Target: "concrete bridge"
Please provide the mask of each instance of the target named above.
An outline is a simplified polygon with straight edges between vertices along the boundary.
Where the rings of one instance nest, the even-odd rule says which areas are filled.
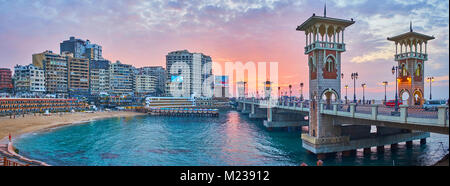
[[[411,145],[413,140],[420,140],[422,144],[426,142],[426,138],[430,136],[429,132],[444,134],[449,134],[448,105],[439,106],[437,111],[425,111],[419,108],[405,105],[401,105],[399,115],[393,114],[394,109],[380,104],[361,104],[351,103],[347,104],[337,103],[326,104],[324,100],[318,100],[318,112],[320,120],[321,136],[309,135],[317,133],[310,131],[302,135],[303,147],[314,154],[323,155],[330,153],[341,152],[349,153],[359,149],[370,150],[370,147],[376,147],[380,150],[384,149],[384,145],[392,145],[392,148],[396,148],[397,144],[401,142],[407,142],[407,146]],[[236,100],[236,109],[241,112],[249,115],[250,118],[264,119],[264,126],[270,129],[273,128],[309,126],[309,118],[311,118],[310,108],[316,107],[311,105],[309,100],[298,102],[294,102],[275,100],[270,101],[252,98],[241,98]],[[371,132],[372,126],[376,126],[376,132]]]

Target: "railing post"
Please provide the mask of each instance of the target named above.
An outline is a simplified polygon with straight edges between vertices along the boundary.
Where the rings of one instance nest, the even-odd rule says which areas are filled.
[[[407,123],[408,111],[408,105],[404,104],[406,105],[402,105],[398,106],[400,107],[400,122]]]
[[[337,115],[337,108],[339,104],[340,103],[333,103],[333,114],[336,115]]]
[[[438,109],[438,124],[443,124],[441,125],[447,126],[448,122],[447,124],[447,112],[448,106],[446,105],[441,105],[437,107]]]
[[[377,120],[378,110],[379,105],[377,104],[373,104],[371,105],[372,109],[372,115],[371,116],[373,120]]]
[[[350,113],[352,117],[355,117],[355,109],[356,103],[350,103]]]

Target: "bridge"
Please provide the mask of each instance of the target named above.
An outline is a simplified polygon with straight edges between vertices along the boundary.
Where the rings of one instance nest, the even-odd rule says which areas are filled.
[[[356,97],[356,82],[358,78],[358,72],[353,72],[350,76],[353,82],[354,94],[353,103],[349,103],[347,97],[343,98],[341,94],[341,82],[345,75],[341,71],[342,55],[346,50],[346,45],[344,41],[344,30],[355,23],[354,19],[349,20],[327,17],[325,8],[324,15],[318,16],[314,14],[295,29],[305,33],[305,42],[304,53],[307,57],[307,64],[309,72],[309,101],[292,102],[292,97],[279,98],[280,92],[273,97],[270,79],[265,84],[265,100],[246,97],[245,81],[239,89],[239,98],[236,102],[236,108],[243,113],[248,113],[250,118],[264,118],[264,126],[270,128],[308,126],[308,132],[301,135],[303,147],[309,152],[316,154],[321,158],[326,155],[341,152],[345,155],[355,153],[357,149],[364,149],[364,152],[370,152],[371,147],[377,147],[377,151],[384,151],[384,145],[391,145],[391,149],[396,149],[399,142],[406,142],[406,147],[412,147],[412,140],[418,140],[424,145],[431,132],[449,135],[448,120],[448,105],[439,106],[436,112],[424,111],[421,107],[424,103],[424,65],[428,58],[427,42],[436,38],[423,34],[414,32],[411,24],[408,32],[386,39],[395,43],[395,51],[393,55],[396,65],[391,69],[395,79],[395,100],[405,100],[400,106],[396,101],[395,110],[373,101],[369,104],[357,104]],[[371,130],[372,126],[376,127],[376,131]],[[367,103],[363,94],[363,103]],[[361,85],[364,91],[365,84]]]
[[[331,103],[321,100],[318,105],[318,110],[322,120],[321,125],[328,125],[326,133],[331,133],[333,137],[325,137],[319,138],[302,133],[303,147],[313,153],[321,155],[330,153],[341,152],[349,152],[359,149],[371,150],[369,149],[376,146],[378,150],[384,149],[385,144],[395,148],[399,142],[407,142],[407,146],[411,146],[413,140],[420,140],[422,144],[426,143],[426,138],[430,136],[429,132],[444,134],[449,134],[448,105],[438,106],[437,111],[427,111],[416,106],[400,105],[400,110],[399,114],[395,114],[394,108],[379,104],[365,104],[334,102]],[[235,101],[236,109],[241,112],[247,114],[251,118],[264,120],[264,126],[270,129],[277,128],[309,126],[310,107],[315,105],[310,105],[310,100],[298,101],[275,99],[240,98]],[[376,133],[371,132],[371,126],[376,126]]]

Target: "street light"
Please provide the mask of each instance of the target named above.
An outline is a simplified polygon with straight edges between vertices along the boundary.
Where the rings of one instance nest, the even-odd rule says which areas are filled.
[[[395,111],[397,114],[398,110],[398,102],[397,83],[398,73],[399,67],[397,66],[393,66],[392,69],[392,74],[395,74],[395,80],[396,84],[395,89]]]
[[[356,80],[358,77],[358,73],[356,72],[357,73],[352,73],[351,76],[352,80],[354,80],[354,103],[356,103]]]
[[[387,100],[386,92],[386,88],[388,84],[388,82],[387,81],[383,81],[382,84],[384,85],[385,91],[385,95],[384,98],[385,96],[384,101],[385,103]]]
[[[363,104],[365,104],[365,91],[366,83],[365,83],[361,84],[361,85],[363,89]]]
[[[303,88],[304,84],[302,83],[300,83],[301,92],[299,93],[301,93],[300,98],[300,100],[303,100]]]
[[[343,86],[345,87],[346,93],[345,97],[346,105],[348,100],[347,93],[348,85]]]
[[[281,91],[281,87],[278,87],[278,99],[282,98],[281,97],[281,93],[280,95]]]
[[[265,92],[266,90],[265,94],[266,92],[265,98],[268,99],[270,98],[271,94],[271,82],[270,81],[266,81],[265,84]]]
[[[432,83],[432,81],[433,83],[435,79],[433,78],[435,77],[427,77],[427,82],[430,82],[430,101],[432,98],[431,87]]]
[[[292,96],[292,91],[291,88],[292,90],[292,85],[289,85],[289,102],[291,102]]]

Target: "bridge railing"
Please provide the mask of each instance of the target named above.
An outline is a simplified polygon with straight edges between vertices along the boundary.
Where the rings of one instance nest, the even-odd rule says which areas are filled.
[[[419,106],[400,105],[397,113],[394,107],[380,104],[372,104],[350,103],[347,104],[339,102],[328,104],[324,102],[320,102],[321,112],[325,114],[340,115],[342,116],[353,117],[377,120],[381,119],[387,121],[407,123],[424,123],[422,124],[441,125],[448,126],[448,120],[449,116],[448,105],[442,105],[437,107],[437,111],[428,111],[424,109]]]

